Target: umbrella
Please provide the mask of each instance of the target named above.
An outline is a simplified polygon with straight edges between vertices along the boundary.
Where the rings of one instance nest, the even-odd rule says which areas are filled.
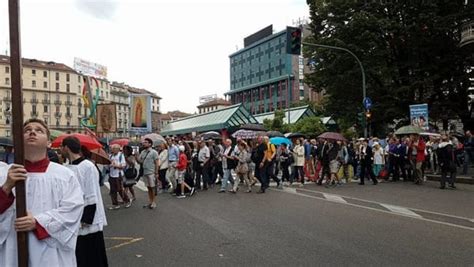
[[[65,134],[61,135],[54,140],[51,144],[51,147],[56,147],[54,148],[60,147],[64,138],[69,136],[73,136],[79,139],[80,142],[82,146],[84,146],[90,150],[96,149],[98,148],[102,148],[102,144],[100,143],[94,138],[88,135],[76,133],[72,134]]]
[[[201,134],[201,138],[205,140],[212,139],[221,139],[221,137],[220,133],[219,133],[215,131],[211,131]]]
[[[404,135],[415,134],[419,134],[424,131],[422,128],[415,126],[411,125],[407,125],[400,128],[394,133],[397,135]]]
[[[13,148],[13,143],[11,138],[9,137],[0,137],[0,146],[12,146]]]
[[[259,132],[255,131],[249,130],[240,129],[232,134],[232,137],[240,139],[253,139],[258,137],[259,136]]]
[[[332,132],[326,132],[318,136],[318,138],[327,139],[338,141],[346,141],[346,137],[345,139],[340,133]]]
[[[130,141],[131,140],[127,139],[123,138],[124,139],[117,139],[110,141],[110,143],[108,144],[112,145],[117,144],[121,146],[122,147],[128,145],[129,145]]]
[[[91,154],[91,159],[97,163],[99,164],[106,165],[110,165],[111,163],[111,162],[108,155],[107,154],[102,148],[98,148],[96,149],[90,150]]]
[[[248,123],[249,124],[244,124],[240,126],[240,129],[250,130],[259,131],[265,131],[265,130],[264,126],[260,124],[256,124]]]
[[[274,138],[270,138],[270,143],[276,145],[280,145],[284,143],[288,145],[292,144],[291,143],[291,142],[288,138],[282,137],[272,137]]]
[[[141,137],[141,142],[143,142],[145,138],[148,138],[152,140],[154,146],[158,145],[162,143],[165,143],[166,141],[164,137],[156,133],[151,133],[146,135],[145,135]]]
[[[284,136],[281,132],[277,131],[268,131],[267,134],[267,136],[271,138],[274,137],[284,137]]]
[[[289,138],[301,138],[303,137],[304,139],[305,135],[301,133],[295,132],[296,133],[292,133],[286,137]]]
[[[425,132],[421,132],[420,135],[425,136],[432,136],[437,138],[441,137],[441,135],[437,133]]]
[[[55,139],[61,135],[65,134],[66,133],[58,130],[51,129],[50,132],[50,140],[54,140]]]

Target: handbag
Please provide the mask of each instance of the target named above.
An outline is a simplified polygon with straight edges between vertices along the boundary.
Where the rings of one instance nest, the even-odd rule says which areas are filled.
[[[130,166],[125,170],[124,175],[126,179],[130,179],[135,180],[137,178],[138,174],[138,173],[137,169],[133,166]]]

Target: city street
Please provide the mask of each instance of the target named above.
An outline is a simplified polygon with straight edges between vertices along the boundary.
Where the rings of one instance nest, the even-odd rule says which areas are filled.
[[[131,208],[107,211],[109,225],[105,231],[110,266],[182,266],[186,265],[207,266],[225,265],[230,266],[313,266],[317,265],[392,266],[472,266],[474,262],[474,186],[460,184],[456,190],[438,190],[438,183],[428,182],[422,186],[400,182],[360,186],[353,182],[336,188],[326,188],[310,184],[301,189],[298,185],[280,190],[274,187],[265,194],[245,193],[241,191],[235,195],[230,193],[218,194],[216,189],[197,193],[192,198],[178,199],[166,193],[158,195],[158,206],[156,210],[143,209],[146,199],[143,185],[136,186],[137,200]],[[107,188],[103,187],[104,205],[110,205]]]

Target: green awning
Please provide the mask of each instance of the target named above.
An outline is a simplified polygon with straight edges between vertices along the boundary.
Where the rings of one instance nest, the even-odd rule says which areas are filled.
[[[241,125],[251,123],[257,123],[257,121],[245,108],[242,104],[237,104],[221,109],[220,109],[207,113],[195,115],[171,122],[163,128],[160,134],[164,136],[186,134],[194,132],[202,132],[225,129],[234,127],[238,127]]]
[[[284,119],[283,120],[284,123],[288,123],[288,116],[290,119],[290,124],[292,124],[296,123],[301,119],[305,117],[311,116],[315,116],[317,114],[307,105],[305,106],[296,107],[292,108],[283,110],[285,115]],[[256,115],[254,115],[255,118],[261,125],[265,119],[269,119],[273,120],[274,118],[274,112],[270,112],[268,113],[264,113]]]

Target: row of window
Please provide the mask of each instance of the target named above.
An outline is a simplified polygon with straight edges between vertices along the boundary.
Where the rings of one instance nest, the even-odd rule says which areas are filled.
[[[55,77],[56,81],[59,81],[60,79],[60,74],[59,72],[55,72]],[[37,70],[35,69],[31,69],[31,72],[32,76],[36,76],[37,72]],[[48,77],[48,71],[43,70],[43,77],[46,78]],[[10,68],[9,66],[5,66],[5,73],[10,73]],[[66,73],[66,81],[69,82],[70,80],[70,74],[68,73]],[[22,71],[23,73],[23,68]],[[80,79],[79,80],[80,82]]]

